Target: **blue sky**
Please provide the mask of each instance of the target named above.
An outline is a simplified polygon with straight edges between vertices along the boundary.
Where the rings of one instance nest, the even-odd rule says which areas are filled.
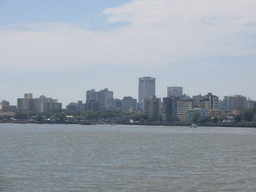
[[[227,95],[239,94],[256,100],[256,78],[255,74],[256,68],[256,16],[255,12],[256,4],[254,0],[227,0],[191,1],[157,0],[103,1],[99,0],[89,1],[78,1],[17,0],[1,0],[0,5],[0,100],[9,100],[12,104],[16,104],[16,99],[23,97],[24,93],[33,93],[34,97],[45,96],[59,99],[64,105],[80,100],[85,101],[86,91],[92,89],[100,90],[107,87],[114,92],[114,97],[121,99],[125,96],[138,97],[138,78],[144,76],[151,76],[156,78],[156,95],[161,98],[166,96],[167,86],[183,86],[184,93],[191,95],[212,93],[222,98]]]

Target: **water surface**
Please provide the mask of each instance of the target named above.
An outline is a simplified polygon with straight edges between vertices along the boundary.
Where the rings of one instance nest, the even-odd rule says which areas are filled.
[[[0,124],[0,191],[256,191],[256,129],[248,128],[225,128],[203,127],[192,129],[188,127],[147,126],[103,125],[74,125],[20,124]]]

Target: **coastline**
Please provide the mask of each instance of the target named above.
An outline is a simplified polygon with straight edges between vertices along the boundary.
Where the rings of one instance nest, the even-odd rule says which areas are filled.
[[[89,125],[132,125],[137,125],[156,126],[186,126],[190,127],[191,125],[191,123],[105,123],[87,122],[38,122],[20,121],[8,121],[4,120],[6,121],[0,121],[0,123],[5,123],[24,124],[70,124]],[[198,127],[232,127],[252,128],[256,128],[256,123],[246,123],[234,124],[216,123],[217,124],[211,123],[197,123]]]

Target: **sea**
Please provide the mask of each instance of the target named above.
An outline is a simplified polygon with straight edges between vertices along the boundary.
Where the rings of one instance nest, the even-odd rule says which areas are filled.
[[[201,127],[193,129],[189,127],[167,126],[108,125],[25,124],[1,123],[0,128],[0,191],[24,191],[29,192],[44,191],[208,191],[256,191],[256,129],[250,128]]]

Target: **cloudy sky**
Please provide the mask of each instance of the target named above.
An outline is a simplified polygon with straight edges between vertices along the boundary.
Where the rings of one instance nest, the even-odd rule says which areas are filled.
[[[131,96],[138,99],[138,77],[149,76],[156,78],[156,97],[166,97],[167,86],[183,86],[184,93],[191,95],[212,93],[220,97],[238,94],[256,100],[256,5],[255,0],[179,0],[93,0],[54,0],[0,0],[0,99],[9,101],[13,104],[26,93],[33,93],[34,97],[45,96],[59,99],[65,105],[80,100],[85,101],[86,90],[94,89],[98,91],[107,87],[114,92],[114,97],[121,99],[125,96]]]

